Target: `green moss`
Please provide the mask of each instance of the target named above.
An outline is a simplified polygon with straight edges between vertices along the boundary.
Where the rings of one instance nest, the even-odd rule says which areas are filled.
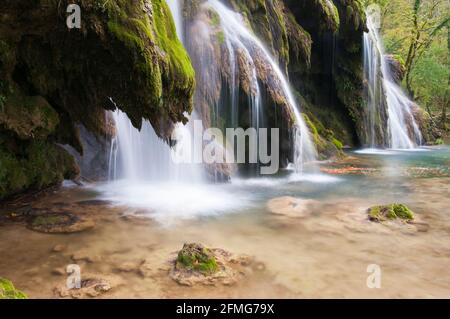
[[[343,145],[341,141],[340,141],[334,137],[333,136],[331,140],[332,142],[336,147],[336,148],[340,150],[343,149]]]
[[[388,220],[395,220],[397,219],[405,221],[410,221],[414,220],[414,214],[406,205],[400,204],[389,204],[391,205],[376,206],[369,209],[368,212],[369,218],[370,220],[380,222]]]
[[[313,13],[317,16],[318,28],[319,32],[330,31],[336,33],[339,29],[340,24],[340,20],[339,13],[337,8],[331,0],[313,0],[307,8],[316,12]]]
[[[289,44],[290,58],[290,63],[295,62],[304,62],[308,68],[310,67],[312,42],[311,35],[298,24],[293,14],[286,11],[285,14],[286,29],[288,37]]]
[[[242,14],[248,23],[247,23],[257,36],[263,40],[269,47],[274,55],[279,59],[281,63],[288,64],[290,56],[290,50],[288,36],[285,19],[283,2],[279,0],[270,1],[266,0],[248,0],[246,1],[232,0],[230,1],[235,10]]]
[[[111,17],[107,27],[111,33],[128,47],[136,51],[138,55],[134,65],[138,73],[142,76],[142,80],[150,89],[148,93],[151,99],[150,104],[157,108],[165,106],[165,111],[175,121],[182,120],[184,112],[191,112],[193,107],[192,99],[195,83],[195,73],[187,53],[177,36],[175,25],[168,6],[164,0],[152,0],[151,5],[151,14],[146,14],[140,9],[144,6],[141,0],[141,8],[137,6],[128,7],[125,3],[117,7],[107,9]]]
[[[209,11],[210,17],[210,22],[213,27],[217,27],[219,26],[221,21],[220,20],[220,16],[214,11]]]
[[[223,44],[225,41],[225,35],[223,31],[220,31],[216,33],[217,41],[220,43],[218,44]]]
[[[358,30],[365,25],[366,21],[364,6],[360,0],[354,0],[350,1],[346,0],[339,0],[341,4],[344,8],[345,20],[346,23],[351,26],[354,31]]]
[[[306,124],[308,127],[314,142],[319,151],[324,148],[324,142],[322,139],[316,126],[311,120],[309,116],[305,114],[303,114],[304,119]]]
[[[27,299],[27,297],[24,293],[20,291],[15,288],[11,281],[5,279],[0,277],[0,299]]]
[[[200,272],[204,274],[212,274],[218,270],[218,266],[215,258],[213,254],[209,249],[197,244],[185,244],[183,248],[179,253],[177,259],[177,265],[187,269],[196,271]]]

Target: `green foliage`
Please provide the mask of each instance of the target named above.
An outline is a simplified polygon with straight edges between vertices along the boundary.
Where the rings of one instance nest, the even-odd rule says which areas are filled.
[[[424,54],[422,58],[418,60],[412,72],[412,77],[416,95],[423,104],[435,106],[442,105],[449,93],[449,85],[448,81],[449,77],[449,60],[448,51],[445,44],[441,43],[442,39],[437,39]]]
[[[404,85],[423,108],[436,117],[440,116],[448,108],[449,98],[449,73],[450,68],[448,40],[450,15],[450,3],[445,0],[373,0],[366,3],[376,3],[381,5],[383,15],[382,24],[383,37],[387,53],[393,54],[403,59],[406,69],[406,74]]]

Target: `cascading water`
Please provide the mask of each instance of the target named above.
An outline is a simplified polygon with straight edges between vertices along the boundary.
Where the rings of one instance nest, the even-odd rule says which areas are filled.
[[[113,112],[113,116],[116,126],[116,137],[113,141],[110,156],[110,170],[109,175],[111,180],[117,180],[124,179],[130,182],[153,182],[157,181],[188,182],[200,182],[202,179],[201,169],[195,164],[191,164],[188,160],[181,158],[185,155],[190,157],[189,152],[192,142],[190,129],[182,125],[178,126],[175,133],[178,145],[172,150],[168,144],[158,137],[149,122],[144,121],[140,131],[133,126],[127,115],[119,110]],[[176,155],[177,161],[173,161]]]
[[[364,67],[368,90],[368,106],[366,118],[366,143],[372,148],[381,146],[396,149],[412,149],[422,144],[422,136],[419,128],[412,113],[411,107],[414,103],[410,100],[399,86],[393,79],[388,65],[384,57],[384,52],[381,37],[370,13],[367,13],[367,25],[369,32],[364,34]],[[383,123],[387,123],[387,127],[383,127]]]
[[[223,31],[224,41],[227,48],[230,72],[232,111],[232,122],[237,124],[237,105],[235,105],[237,87],[236,80],[240,75],[236,73],[243,70],[238,69],[239,64],[237,60],[239,55],[243,55],[249,69],[248,80],[251,87],[251,123],[257,129],[259,129],[262,116],[262,111],[261,107],[262,99],[260,86],[258,80],[258,64],[261,65],[261,61],[257,61],[259,58],[271,70],[265,71],[273,77],[273,81],[279,83],[282,92],[280,92],[286,100],[289,108],[295,118],[294,149],[294,164],[297,172],[302,171],[304,163],[315,161],[317,154],[316,150],[307,127],[304,121],[287,80],[280,68],[262,43],[248,28],[243,20],[242,16],[228,8],[218,0],[207,0],[206,5],[215,12],[216,12],[220,20],[220,24]]]
[[[236,184],[220,184],[214,185],[203,183],[205,168],[202,164],[191,164],[190,159],[178,164],[173,162],[172,155],[180,149],[192,150],[192,137],[193,131],[191,121],[186,125],[177,124],[175,128],[176,142],[175,150],[171,149],[167,143],[158,137],[149,122],[144,120],[141,131],[135,128],[125,113],[118,110],[113,113],[117,134],[112,144],[110,156],[110,178],[111,182],[97,186],[104,199],[130,207],[130,213],[135,213],[134,208],[166,223],[198,216],[219,214],[225,212],[233,212],[253,205],[253,199]],[[301,171],[305,162],[316,161],[316,151],[307,128],[285,76],[259,39],[247,28],[241,16],[215,0],[210,0],[204,3],[220,17],[224,41],[227,50],[229,71],[224,71],[222,64],[211,56],[202,57],[203,64],[196,66],[197,76],[205,78],[197,87],[196,98],[196,112],[192,117],[204,119],[204,114],[209,114],[215,107],[214,103],[199,103],[199,96],[204,94],[213,100],[211,91],[217,92],[217,85],[224,72],[229,74],[228,79],[232,96],[227,101],[227,107],[232,107],[232,127],[238,127],[239,123],[238,113],[239,89],[243,77],[247,77],[246,83],[250,86],[249,103],[250,125],[259,128],[263,119],[263,93],[260,87],[261,74],[264,70],[266,82],[275,85],[272,89],[287,108],[290,117],[295,119],[294,160],[297,171]],[[211,47],[211,39],[207,39],[208,31],[207,27],[194,34],[186,32],[186,42],[197,41],[198,47]],[[179,37],[184,35],[181,11],[181,2],[167,0],[174,15]],[[297,182],[308,175],[292,174]],[[242,63],[247,64],[245,70],[242,69]]]
[[[148,122],[144,121],[141,131],[134,128],[126,114],[118,110],[113,115],[116,123],[117,133],[117,137],[113,142],[110,157],[110,171],[109,175],[111,180],[124,179],[139,181],[168,181],[201,182],[203,178],[200,165],[192,162],[191,156],[193,139],[192,137],[193,133],[192,124],[183,125],[182,123],[177,123],[174,129],[172,136],[176,141],[176,145],[172,149],[163,141],[158,137],[152,127]],[[172,13],[179,39],[183,40],[183,24],[180,0],[166,0]],[[172,159],[177,158],[176,162]]]

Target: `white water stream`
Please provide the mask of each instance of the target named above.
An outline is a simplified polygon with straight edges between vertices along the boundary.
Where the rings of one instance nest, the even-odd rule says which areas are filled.
[[[422,144],[422,135],[413,115],[411,107],[414,103],[410,100],[399,85],[394,81],[387,63],[384,57],[384,51],[381,37],[372,16],[367,13],[367,24],[369,32],[364,34],[364,67],[369,91],[368,98],[367,121],[366,125],[368,138],[367,144],[372,148],[378,147],[375,134],[376,126],[384,124],[381,117],[383,105],[387,105],[387,128],[381,127],[382,138],[384,143],[388,148],[397,149],[413,149]]]

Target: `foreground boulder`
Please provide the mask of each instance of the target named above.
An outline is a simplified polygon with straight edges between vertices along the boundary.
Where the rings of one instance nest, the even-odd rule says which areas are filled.
[[[410,222],[415,219],[414,214],[406,205],[400,204],[389,204],[391,205],[374,206],[368,210],[369,220],[376,222],[382,222],[387,221],[398,220],[406,222]]]
[[[212,251],[205,247],[200,244],[185,244],[182,250],[179,252],[176,263],[176,269],[184,269],[196,271],[205,274],[212,274],[218,271],[218,267],[216,259]]]
[[[213,249],[207,248],[201,244],[195,243],[185,244],[173,262],[173,268],[168,275],[177,283],[184,286],[190,286],[203,285],[214,286],[218,284],[227,285],[233,285],[244,278],[248,274],[253,271],[261,271],[265,270],[264,264],[256,262],[253,258],[245,255],[235,255],[222,249],[217,248]]]
[[[24,293],[16,289],[12,283],[12,282],[6,279],[0,277],[0,299],[26,299],[27,297]]]

